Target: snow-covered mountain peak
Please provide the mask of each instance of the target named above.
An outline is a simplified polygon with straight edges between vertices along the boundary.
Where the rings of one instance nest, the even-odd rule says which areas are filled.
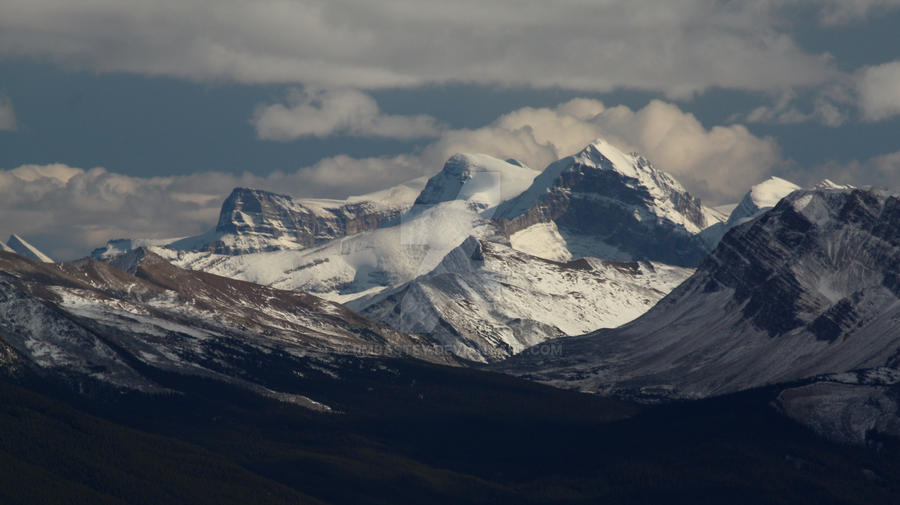
[[[852,189],[856,186],[848,185],[844,185],[836,183],[827,178],[813,186],[816,189]]]
[[[223,204],[215,231],[223,233],[239,233],[259,230],[263,228],[273,233],[278,232],[287,232],[296,228],[299,218],[311,214],[310,210],[298,204],[289,196],[251,188],[235,188]]]
[[[900,306],[900,197],[881,190],[841,189],[796,190],[760,216],[729,231],[695,274],[643,316],[624,327],[563,342],[562,359],[510,366],[540,378],[590,390],[613,390],[686,397],[720,394],[773,383],[799,380],[823,374],[886,366],[900,368],[900,339],[895,332]]]
[[[55,261],[45,254],[16,234],[11,234],[6,244],[8,247],[18,254],[28,258],[47,263],[52,263]]]
[[[470,236],[449,252],[433,270],[397,288],[352,301],[348,305],[363,315],[383,322],[398,330],[429,336],[458,356],[475,361],[495,361],[547,340],[560,337],[578,335],[600,328],[617,326],[639,316],[692,272],[687,269],[647,262],[615,263],[589,258],[566,262],[551,261],[523,253],[501,244]]]
[[[773,207],[783,198],[792,192],[801,189],[798,185],[784,179],[773,176],[768,179],[752,187],[748,194],[753,203],[759,208]]]
[[[114,267],[131,274],[135,274],[140,266],[146,258],[159,258],[160,261],[166,261],[145,247],[141,246],[127,251],[115,256],[110,256],[104,259],[109,264]]]
[[[606,141],[597,140],[577,153],[550,164],[523,193],[499,206],[494,217],[502,222],[507,233],[512,235],[534,226],[554,222],[573,257],[592,256],[621,261],[640,260],[657,260],[686,266],[697,265],[709,249],[696,235],[711,224],[709,216],[714,214],[686,191],[682,185],[670,175],[656,168],[646,159],[635,153],[627,154]],[[659,247],[661,242],[669,246]]]
[[[412,204],[419,187],[415,182],[368,195],[339,200],[315,199],[295,199],[289,196],[256,189],[244,188],[235,188],[223,204],[216,228],[210,232],[171,243],[167,247],[180,250],[216,252],[222,254],[242,254],[266,251],[297,250],[376,228],[400,217]]]
[[[538,172],[515,160],[505,161],[483,154],[474,154],[458,153],[449,158],[440,172],[428,180],[427,184],[415,201],[415,205],[435,205],[439,203],[454,200],[462,200],[467,201],[480,208],[492,208],[504,201],[519,194],[529,186]]]
[[[773,207],[783,198],[794,191],[801,189],[798,185],[784,179],[774,176],[753,186],[730,215],[720,235],[724,235],[727,230],[751,219],[768,209]]]
[[[859,190],[847,187],[826,187],[794,192],[783,199],[785,205],[790,205],[795,212],[803,217],[810,223],[819,227],[842,227],[853,223],[847,223],[846,219],[851,215],[857,212],[875,213],[879,211],[873,207],[879,205],[878,200],[882,200],[888,196],[889,192],[879,189]]]
[[[535,180],[527,191],[498,210],[497,216],[511,219],[526,212],[535,205],[540,198],[555,186],[564,188],[572,192],[603,193],[606,188],[598,187],[603,181],[593,181],[597,177],[607,178],[613,175],[621,177],[620,184],[634,191],[633,195],[619,189],[614,195],[602,195],[608,198],[619,198],[626,204],[639,199],[657,217],[668,220],[685,227],[690,233],[697,233],[707,226],[699,201],[689,195],[681,184],[670,175],[656,168],[645,158],[636,153],[627,154],[603,139],[598,139],[579,152],[551,164]],[[585,182],[594,183],[592,187]]]
[[[634,153],[627,154],[614,146],[604,139],[597,139],[572,157],[576,163],[586,167],[590,167],[608,170],[615,170],[627,176],[637,178],[638,176],[638,167],[635,166],[635,161],[638,156]]]
[[[162,247],[179,251],[238,255],[269,251],[298,250],[379,227],[397,219],[410,208],[426,183],[423,177],[369,194],[349,197],[345,200],[325,199],[298,199],[264,190],[240,187],[233,190],[223,203],[216,227],[202,234],[188,237],[160,239],[116,239],[93,251],[92,256],[99,259],[109,258],[138,247]]]

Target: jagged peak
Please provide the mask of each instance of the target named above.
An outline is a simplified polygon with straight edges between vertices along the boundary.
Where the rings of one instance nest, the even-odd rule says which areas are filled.
[[[135,274],[140,266],[149,258],[151,259],[155,258],[163,259],[145,247],[141,246],[107,259],[106,262],[114,267],[132,274]]]
[[[256,188],[244,187],[235,187],[230,194],[228,198],[244,195],[251,195],[257,197],[261,196],[266,197],[277,197],[290,200],[294,199],[290,195],[281,194],[266,190]]]
[[[857,216],[861,212],[873,214],[879,213],[886,200],[891,197],[898,197],[883,189],[877,188],[829,187],[819,187],[793,192],[782,200],[786,205],[790,205],[794,212],[803,216],[807,221],[820,227],[832,225],[839,227],[846,226],[844,222],[847,218],[841,216]]]
[[[18,254],[28,258],[47,263],[53,263],[54,260],[39,250],[34,246],[16,234],[11,234],[6,244],[11,249]]]
[[[644,193],[653,202],[648,204],[675,221],[684,225],[694,234],[706,227],[705,218],[698,209],[695,215],[684,220],[674,215],[680,211],[672,208],[690,200],[700,210],[700,202],[691,196],[675,178],[663,171],[655,168],[648,159],[636,153],[627,154],[607,140],[600,138],[589,144],[579,152],[550,164],[534,181],[531,187],[514,200],[503,205],[498,211],[498,217],[511,219],[528,211],[549,189],[560,183],[563,174],[575,172],[595,171],[614,173],[624,178],[625,184]],[[676,206],[672,199],[679,201]]]
[[[841,190],[844,189],[854,189],[856,186],[848,185],[844,185],[836,183],[827,178],[825,178],[820,182],[813,186],[813,188],[818,189],[837,189]]]

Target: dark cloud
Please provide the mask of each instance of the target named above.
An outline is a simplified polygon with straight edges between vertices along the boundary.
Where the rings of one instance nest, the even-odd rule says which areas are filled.
[[[589,0],[466,0],[451,2],[432,0],[318,0],[245,2],[212,0],[146,2],[135,0],[100,0],[88,3],[59,0],[6,0],[0,9],[0,51],[8,56],[39,57],[105,71],[122,71],[200,79],[224,79],[255,83],[300,83],[325,87],[380,88],[447,82],[467,82],[605,91],[621,87],[661,91],[669,96],[685,96],[712,87],[763,90],[818,84],[837,74],[828,55],[812,54],[800,48],[784,30],[784,21],[772,1],[724,2],[716,0],[636,0],[608,2]],[[823,2],[823,20],[833,21],[865,15],[873,1],[850,9],[840,1]]]

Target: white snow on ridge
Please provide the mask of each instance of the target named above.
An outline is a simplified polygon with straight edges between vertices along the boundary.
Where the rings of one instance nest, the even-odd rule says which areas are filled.
[[[722,234],[729,229],[748,221],[768,209],[773,207],[782,199],[789,194],[802,188],[797,185],[784,179],[772,176],[765,181],[753,186],[729,216]]]
[[[463,200],[484,209],[491,209],[503,202],[518,195],[527,189],[539,172],[517,162],[504,161],[484,154],[457,153],[450,158],[439,173],[429,179],[425,187],[416,199],[416,205],[430,205],[453,200]]]
[[[826,178],[814,186],[814,189],[855,189],[855,186],[849,185],[844,185],[836,183]]]
[[[54,260],[23,239],[19,236],[13,233],[9,238],[7,242],[8,247],[18,254],[25,257],[39,261],[53,264]]]
[[[555,223],[551,221],[546,223],[538,223],[515,233],[510,236],[510,241],[512,248],[530,255],[554,261],[568,261],[573,259],[566,240],[561,236]]]
[[[436,269],[404,286],[377,296],[358,299],[348,305],[366,316],[383,322],[401,331],[429,335],[463,358],[481,362],[498,360],[554,338],[579,335],[601,328],[617,327],[643,314],[667,293],[692,274],[694,270],[647,262],[615,263],[589,258],[570,263],[553,262],[526,254],[500,244],[470,238],[446,257]]]
[[[112,258],[141,247],[162,247],[186,239],[186,237],[175,237],[173,238],[151,239],[128,239],[126,238],[109,240],[105,246],[94,250],[90,256],[100,259]]]
[[[163,248],[186,252],[197,251],[217,242],[223,249],[248,251],[257,250],[298,250],[307,247],[294,240],[290,234],[261,237],[255,233],[236,234],[219,231],[214,228],[206,232],[192,236],[156,239],[139,238],[135,239],[116,239],[108,241],[105,246],[95,249],[91,256],[100,259],[111,258],[140,247],[145,247],[157,249]],[[345,207],[350,204],[367,203],[366,210],[375,213],[397,209],[404,210],[410,207],[425,185],[426,178],[420,177],[386,189],[362,195],[352,196],[344,200],[305,198],[296,199],[282,195],[270,194],[271,199],[287,209],[293,208],[296,213],[303,214],[311,213],[316,216],[353,218],[353,213]],[[256,223],[254,217],[240,211],[237,216],[242,224],[251,225],[263,224],[283,231],[283,225],[276,221],[268,221],[264,223]],[[166,257],[171,257],[171,253],[160,253]]]
[[[394,226],[375,229],[302,250],[265,252],[232,256],[176,251],[156,247],[151,250],[183,268],[198,270],[284,289],[305,291],[333,301],[343,302],[409,281],[434,269],[446,255],[471,235],[486,237],[495,233],[493,226],[464,201],[456,200],[432,206]]]
[[[753,219],[776,205],[782,199],[791,193],[802,188],[791,182],[775,176],[753,186],[745,195],[739,203],[733,206],[723,206],[716,208],[720,211],[724,211],[731,207],[728,218],[722,222],[713,224],[701,233],[701,237],[713,248],[729,230]]]
[[[407,282],[434,269],[448,253],[470,236],[485,238],[496,236],[497,232],[487,216],[494,207],[506,198],[518,194],[529,185],[537,172],[529,168],[485,155],[465,155],[459,154],[449,160],[442,171],[430,179],[417,200],[422,202],[391,226],[385,226],[306,248],[288,247],[284,250],[227,256],[201,252],[179,251],[157,247],[152,250],[182,268],[203,271],[287,290],[300,290],[342,303]],[[401,195],[408,200],[415,183],[359,198],[365,199]],[[330,205],[330,201],[320,200],[312,204]]]
[[[688,233],[695,234],[700,232],[702,228],[679,211],[669,197],[671,191],[686,193],[685,188],[675,179],[668,174],[655,168],[644,158],[635,153],[627,154],[603,139],[598,139],[581,151],[551,164],[539,175],[535,178],[531,186],[520,195],[503,206],[497,217],[512,219],[528,211],[551,189],[562,174],[571,171],[580,170],[584,167],[613,171],[634,182],[629,184],[647,191],[652,201],[648,203],[648,211],[656,218],[665,219],[674,224],[683,226]],[[704,208],[704,215],[714,223],[719,220],[716,212]]]
[[[426,177],[420,177],[389,188],[361,195],[351,196],[345,199],[295,198],[294,201],[318,214],[328,213],[348,204],[364,202],[368,202],[376,209],[385,209],[411,205],[426,183]]]
[[[750,197],[755,205],[760,209],[773,207],[785,196],[796,190],[801,189],[800,186],[781,178],[774,176],[752,187],[749,193]]]

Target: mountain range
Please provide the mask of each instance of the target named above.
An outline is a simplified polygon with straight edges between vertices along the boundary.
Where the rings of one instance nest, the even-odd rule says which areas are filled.
[[[662,495],[687,504],[709,495],[769,503],[793,481],[802,492],[792,502],[891,503],[900,480],[900,336],[900,197],[882,189],[841,186],[828,181],[807,189],[775,176],[755,186],[735,205],[710,208],[645,158],[600,140],[540,170],[484,154],[454,154],[435,175],[372,194],[341,200],[298,199],[257,189],[235,188],[224,201],[216,227],[202,235],[159,239],[113,239],[83,260],[57,263],[14,234],[0,252],[0,369],[11,390],[41,415],[59,400],[111,424],[204,447],[238,466],[243,479],[270,479],[269,496],[290,496],[302,502],[351,503],[376,495],[379,503],[436,503],[468,485],[492,503],[658,502]],[[630,444],[649,455],[637,473],[622,470],[622,496],[591,459],[600,453],[610,468],[628,468]],[[59,469],[14,447],[1,446],[21,468]],[[670,481],[665,477],[679,458],[710,479]],[[388,467],[407,493],[378,487],[371,478]],[[546,475],[526,463],[530,446],[546,461]],[[106,492],[81,475],[65,481]],[[643,472],[654,477],[649,491],[633,478]],[[239,416],[273,428],[264,435]],[[361,495],[334,483],[355,481]],[[303,436],[293,422],[324,437]],[[253,451],[242,438],[261,441]]]

